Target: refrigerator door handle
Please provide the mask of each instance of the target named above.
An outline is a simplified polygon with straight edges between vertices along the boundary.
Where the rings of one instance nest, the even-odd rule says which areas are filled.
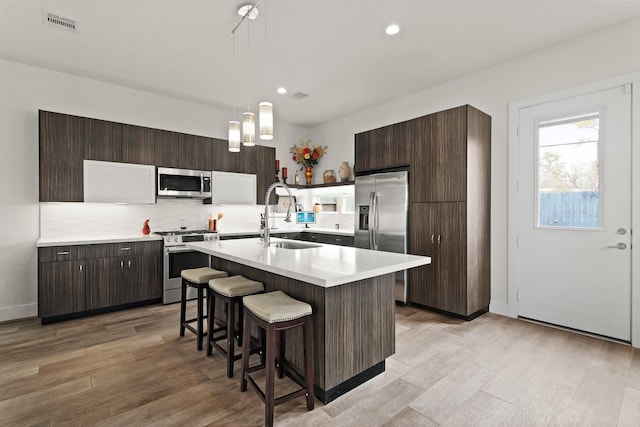
[[[374,228],[375,218],[374,214],[375,210],[374,201],[375,193],[370,191],[369,198],[369,203],[370,209],[368,222],[369,238],[369,248],[374,250]]]
[[[377,234],[379,230],[379,223],[378,200],[378,194],[374,192],[372,196],[373,201],[372,206],[373,213],[374,223],[372,227],[373,231],[372,236],[373,234],[373,242],[372,249],[378,250]]]

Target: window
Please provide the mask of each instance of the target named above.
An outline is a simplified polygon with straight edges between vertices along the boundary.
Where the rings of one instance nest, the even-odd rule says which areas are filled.
[[[537,123],[538,156],[537,197],[537,226],[548,228],[601,228],[601,191],[600,174],[601,111],[591,111],[578,114],[552,118]]]

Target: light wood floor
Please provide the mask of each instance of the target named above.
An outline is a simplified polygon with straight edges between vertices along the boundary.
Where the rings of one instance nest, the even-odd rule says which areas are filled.
[[[324,407],[319,401],[315,410],[307,413],[303,397],[276,407],[276,425],[361,426],[640,426],[640,350],[631,347],[488,313],[469,323],[410,307],[397,307],[397,353],[387,360],[386,372]],[[88,425],[261,426],[264,408],[254,391],[239,392],[239,378],[226,379],[223,358],[216,354],[209,358],[196,350],[194,336],[178,337],[178,305],[159,305],[43,326],[35,319],[0,324],[0,426]]]

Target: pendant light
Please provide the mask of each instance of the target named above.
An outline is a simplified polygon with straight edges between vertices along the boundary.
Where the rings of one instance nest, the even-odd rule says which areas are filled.
[[[251,20],[255,20],[258,16],[259,12],[257,7],[263,0],[257,0],[253,5],[247,4],[242,6],[238,9],[238,13],[241,17],[240,21],[234,27],[231,32],[234,36],[234,120],[229,122],[229,151],[237,152],[240,151],[240,140],[244,146],[254,146],[256,137],[256,115],[250,111],[251,89],[250,34],[249,24]],[[247,54],[248,58],[247,63],[247,109],[242,116],[242,124],[235,120],[235,108],[236,100],[235,81],[236,77],[235,62],[235,32],[238,28],[247,19]],[[271,102],[264,101],[259,103],[259,125],[260,139],[267,140],[273,140],[273,106]],[[267,28],[265,19],[265,93],[267,85],[267,57],[266,40]]]
[[[264,101],[259,104],[259,119],[260,139],[265,140],[273,140],[273,107],[272,102]],[[266,2],[265,0],[263,15],[265,36],[264,34],[265,50],[264,48],[265,56],[264,60],[265,64],[265,73],[264,71],[265,81],[264,90],[266,96],[268,80],[267,76],[268,64],[268,60],[267,15]]]
[[[233,105],[233,120],[229,121],[228,138],[228,150],[231,152],[240,152],[240,142],[241,138],[240,127],[240,123],[236,119],[236,75],[235,36],[235,32],[233,35]]]

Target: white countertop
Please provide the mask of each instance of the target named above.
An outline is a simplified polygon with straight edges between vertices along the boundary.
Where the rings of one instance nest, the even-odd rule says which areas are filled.
[[[146,236],[140,234],[112,236],[108,235],[76,236],[48,238],[42,238],[37,241],[37,247],[45,247],[67,245],[99,244],[106,243],[131,242],[139,241],[162,240],[162,236],[153,234]],[[284,233],[290,233],[301,232],[331,234],[349,236],[354,236],[353,230],[317,228],[310,228],[306,229],[301,227],[299,228],[283,229],[274,229],[272,232],[273,235]],[[258,231],[248,231],[228,232],[220,232],[221,237],[230,236],[258,235]]]
[[[65,245],[76,245],[95,244],[112,243],[127,242],[150,241],[161,241],[163,237],[152,234],[147,236],[139,234],[135,235],[111,236],[77,236],[66,238],[51,238],[39,239],[37,242],[37,247],[45,247]]]
[[[265,248],[260,238],[241,239],[186,243],[187,247],[227,260],[323,287],[331,287],[355,281],[362,280],[431,263],[431,259],[427,257],[324,244],[313,243],[319,247],[300,249],[288,249],[272,247]],[[272,238],[271,242],[293,242],[286,239]]]

